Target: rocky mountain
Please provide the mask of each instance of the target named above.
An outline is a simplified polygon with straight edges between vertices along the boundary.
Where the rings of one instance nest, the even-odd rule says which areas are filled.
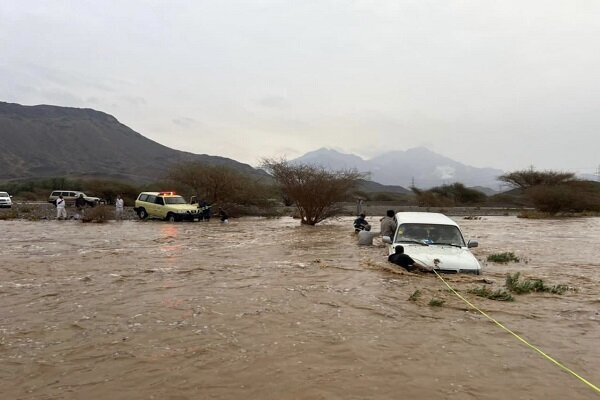
[[[403,151],[391,151],[368,160],[363,159],[353,154],[345,154],[334,150],[322,148],[290,161],[298,163],[304,163],[318,165],[332,169],[342,169],[355,168],[362,172],[369,172],[371,180],[386,185],[398,185],[406,187],[411,186],[414,180],[415,187],[426,188],[457,182],[461,182],[468,186],[479,186],[495,188],[499,185],[496,179],[503,171],[491,168],[479,168],[466,165],[431,151],[423,147],[419,147]]]
[[[102,177],[141,182],[147,182],[160,179],[174,163],[189,160],[201,161],[215,165],[225,165],[247,173],[259,176],[265,176],[265,172],[257,170],[250,166],[224,157],[194,154],[177,150],[164,146],[145,137],[119,122],[115,117],[95,110],[62,107],[46,105],[30,106],[0,102],[0,180],[54,177],[64,176],[79,177]]]
[[[368,193],[379,192],[384,192],[398,194],[408,194],[413,192],[405,187],[394,185],[384,185],[373,181],[360,179],[358,186],[358,190],[363,191]]]

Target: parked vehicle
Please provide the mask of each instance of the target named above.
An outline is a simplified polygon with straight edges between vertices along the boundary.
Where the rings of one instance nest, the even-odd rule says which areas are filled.
[[[6,192],[0,192],[0,207],[3,208],[11,208],[12,206],[12,196],[11,196]]]
[[[164,219],[172,222],[185,220],[192,221],[196,221],[200,220],[201,212],[197,205],[188,204],[183,197],[172,192],[141,192],[138,196],[135,202],[134,210],[138,215],[141,220],[150,217]]]
[[[383,236],[383,242],[389,244],[389,254],[394,254],[396,245],[402,245],[405,253],[418,263],[426,267],[433,268],[438,272],[455,273],[463,272],[468,273],[480,274],[481,266],[469,249],[478,246],[478,241],[471,240],[466,244],[458,224],[448,217],[439,213],[415,212],[400,212],[395,215],[397,227],[393,238]]]
[[[86,195],[85,193],[80,191],[66,190],[55,190],[49,195],[48,202],[55,204],[57,198],[62,195],[67,204],[71,205],[75,204],[75,200],[82,195],[87,204],[92,207],[99,204],[105,204],[104,200],[100,198]]]

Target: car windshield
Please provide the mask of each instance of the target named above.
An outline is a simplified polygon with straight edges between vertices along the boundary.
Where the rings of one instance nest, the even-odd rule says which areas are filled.
[[[165,203],[168,204],[186,204],[186,202],[184,198],[180,196],[176,196],[172,197],[164,197]]]
[[[458,227],[451,225],[429,224],[408,223],[399,225],[395,238],[395,242],[414,242],[426,244],[443,244],[464,247],[465,243],[461,233]]]
[[[0,197],[9,197],[8,193],[6,192],[0,192]]]

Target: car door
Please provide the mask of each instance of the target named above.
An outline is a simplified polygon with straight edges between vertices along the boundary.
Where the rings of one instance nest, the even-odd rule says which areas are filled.
[[[155,203],[156,215],[161,218],[165,218],[167,213],[166,210],[164,199],[163,197],[157,196],[156,199]]]
[[[154,195],[148,195],[146,200],[143,204],[143,206],[148,214],[148,215],[152,216],[156,216],[156,196]]]

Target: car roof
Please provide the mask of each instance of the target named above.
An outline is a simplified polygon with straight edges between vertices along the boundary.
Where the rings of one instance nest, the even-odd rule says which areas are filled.
[[[170,197],[183,197],[175,193],[167,191],[168,192],[143,192],[139,194],[153,195],[155,196]]]
[[[434,224],[445,225],[451,225],[459,227],[457,223],[445,215],[440,213],[420,212],[399,212],[395,215],[398,225],[409,223]]]

